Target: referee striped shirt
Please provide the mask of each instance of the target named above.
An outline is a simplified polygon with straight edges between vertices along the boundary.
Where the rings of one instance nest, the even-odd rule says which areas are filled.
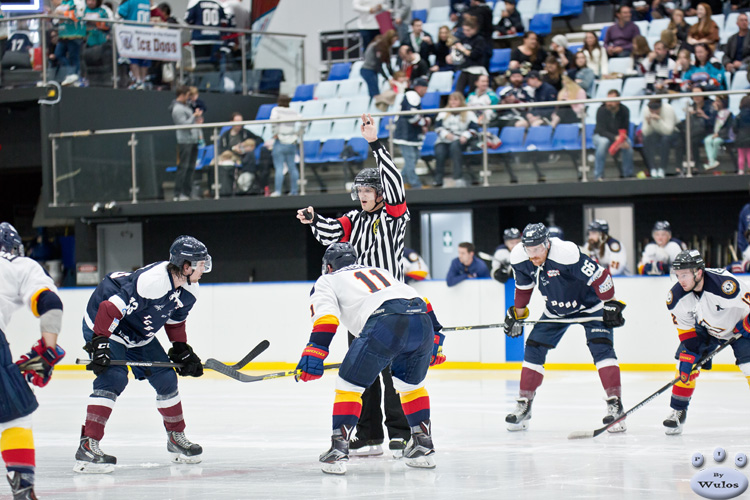
[[[406,225],[410,218],[405,199],[405,189],[402,177],[385,146],[378,140],[369,143],[377,164],[384,190],[384,208],[374,212],[368,212],[361,210],[353,210],[338,219],[323,217],[316,213],[311,228],[314,236],[321,244],[328,245],[338,242],[349,242],[356,249],[359,264],[387,269],[400,281],[404,282],[404,276],[402,262]]]

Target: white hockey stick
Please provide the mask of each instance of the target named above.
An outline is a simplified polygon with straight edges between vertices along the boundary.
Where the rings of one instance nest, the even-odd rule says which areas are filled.
[[[560,323],[575,324],[596,321],[602,321],[602,317],[587,317],[585,318],[557,319],[535,320],[525,320],[518,322],[524,325],[532,325],[540,323]],[[485,329],[501,328],[504,327],[504,323],[495,323],[497,324],[478,325],[451,327],[446,327],[441,330],[441,332],[448,332],[461,331]]]

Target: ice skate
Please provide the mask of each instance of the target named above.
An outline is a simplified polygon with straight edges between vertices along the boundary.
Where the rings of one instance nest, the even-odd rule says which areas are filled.
[[[607,415],[601,420],[605,424],[609,424],[621,416],[624,412],[623,406],[620,397],[616,396],[606,398],[607,406]],[[627,427],[624,419],[606,430],[611,433],[623,432],[627,430]]]
[[[349,444],[349,455],[359,457],[379,456],[383,455],[382,441],[376,440],[365,440],[354,437]]]
[[[183,432],[169,431],[168,438],[167,448],[172,456],[172,461],[176,463],[196,464],[202,461],[201,455],[203,450],[201,446],[188,440]]]
[[[533,401],[522,397],[517,398],[517,405],[514,411],[506,416],[505,420],[507,424],[507,429],[510,431],[515,431],[526,430],[528,427],[528,422],[531,418],[531,406]]]
[[[79,447],[75,455],[77,461],[74,467],[74,472],[90,474],[97,474],[110,473],[114,471],[114,466],[116,463],[116,457],[103,453],[99,447],[99,441],[89,437],[83,436],[81,438]]]
[[[21,474],[14,471],[7,474],[7,479],[10,484],[13,496],[13,500],[38,500],[34,492],[33,485],[22,487],[21,484]]]
[[[320,455],[319,460],[321,463],[321,469],[324,473],[342,475],[346,473],[346,463],[349,459],[349,442],[348,438],[351,434],[353,427],[342,426],[342,428],[334,430],[331,440],[332,442],[330,449],[324,453]]]
[[[431,422],[428,420],[422,422],[416,427],[412,427],[412,434],[410,439],[403,452],[406,465],[415,468],[435,468],[436,465],[433,456],[435,452],[431,436]]]
[[[662,422],[665,427],[665,435],[679,435],[682,433],[683,425],[686,420],[687,409],[681,410],[675,410],[673,409],[670,415]]]
[[[389,450],[391,451],[393,458],[399,459],[403,457],[404,450],[407,444],[406,440],[399,438],[392,438],[389,443]]]

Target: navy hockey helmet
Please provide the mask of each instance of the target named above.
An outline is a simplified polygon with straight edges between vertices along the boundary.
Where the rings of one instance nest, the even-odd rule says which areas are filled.
[[[587,226],[587,231],[597,231],[603,234],[608,235],[609,229],[609,225],[607,221],[603,219],[596,219],[589,223],[588,228]]]
[[[541,223],[533,223],[528,225],[523,229],[522,240],[523,247],[531,247],[543,244],[549,241],[549,231],[545,225]]]
[[[185,261],[189,262],[192,268],[195,269],[200,261],[205,261],[203,273],[209,273],[212,268],[212,260],[205,245],[201,241],[191,236],[183,235],[177,237],[172,244],[169,251],[170,255],[169,262],[181,269]]]
[[[652,231],[661,231],[661,230],[665,231],[672,232],[671,225],[668,221],[657,221],[654,225]]]
[[[563,229],[557,226],[551,226],[548,228],[549,236],[550,237],[555,237],[560,239],[564,239],[564,234]]]
[[[705,262],[699,251],[694,249],[692,250],[684,250],[678,253],[672,264],[672,270],[695,269],[705,269]]]
[[[24,248],[20,236],[15,228],[9,223],[3,221],[0,225],[0,250],[16,256],[24,256]]]
[[[369,187],[374,188],[376,192],[376,196],[381,196],[383,193],[383,186],[379,170],[376,168],[365,168],[356,175],[351,190],[352,200],[359,200],[358,191],[357,187]]]
[[[351,244],[347,242],[342,243],[334,243],[328,246],[322,260],[322,274],[328,274],[328,265],[331,265],[333,271],[335,271],[356,263],[357,255],[355,250]]]
[[[504,229],[503,236],[504,241],[510,240],[521,239],[521,235],[520,231],[516,228],[514,227]]]

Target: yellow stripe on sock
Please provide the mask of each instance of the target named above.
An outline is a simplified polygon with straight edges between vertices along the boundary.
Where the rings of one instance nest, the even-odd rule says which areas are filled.
[[[335,403],[354,402],[361,402],[361,394],[357,392],[336,390],[335,393],[336,393],[335,398]]]
[[[33,433],[31,428],[14,427],[4,430],[0,436],[0,451],[4,451],[14,449],[34,449]]]
[[[402,404],[410,402],[421,397],[428,397],[428,393],[424,387],[423,387],[416,390],[408,392],[400,393],[400,397]]]

